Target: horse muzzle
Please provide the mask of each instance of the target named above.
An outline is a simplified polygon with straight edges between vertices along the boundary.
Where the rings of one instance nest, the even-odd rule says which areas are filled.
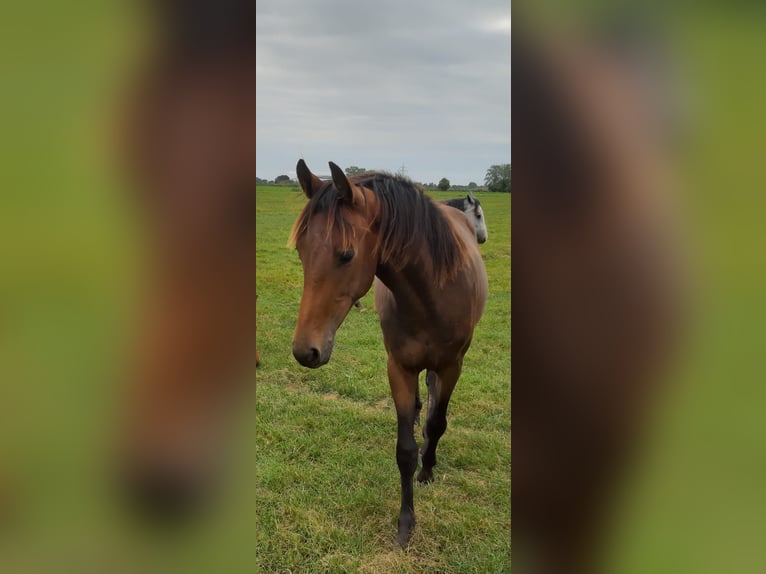
[[[299,364],[308,368],[318,368],[328,363],[332,353],[333,345],[333,341],[331,341],[321,349],[308,343],[298,343],[293,341],[293,355]]]

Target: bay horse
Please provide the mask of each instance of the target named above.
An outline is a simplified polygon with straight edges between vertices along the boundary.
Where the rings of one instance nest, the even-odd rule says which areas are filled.
[[[684,313],[684,262],[662,143],[662,127],[625,62],[586,42],[533,37],[522,34],[513,35],[514,121],[513,300],[513,485],[512,490],[514,561],[522,571],[537,574],[589,574],[598,572],[609,529],[615,492],[637,446],[661,377],[676,349]]]
[[[125,112],[122,138],[123,160],[142,221],[145,242],[143,296],[127,367],[129,384],[119,449],[120,480],[133,505],[150,515],[186,515],[215,483],[226,440],[224,436],[242,392],[250,386],[255,348],[256,261],[255,207],[256,203],[255,134],[255,3],[248,0],[154,0],[145,4],[156,33],[134,79]]]
[[[405,178],[382,173],[371,173],[349,178],[331,161],[332,180],[324,182],[314,175],[301,158],[295,169],[301,186],[309,200],[294,224],[290,241],[296,246],[304,271],[304,284],[292,346],[294,358],[304,367],[317,368],[330,361],[336,333],[353,304],[375,284],[375,300],[388,357],[387,372],[398,423],[396,457],[401,479],[401,505],[398,520],[397,542],[402,548],[408,544],[414,527],[413,477],[418,465],[418,447],[413,432],[422,405],[419,396],[419,373],[425,369],[428,392],[426,423],[423,428],[422,468],[416,479],[422,483],[432,482],[436,457],[436,447],[447,426],[447,408],[475,328],[483,312],[488,289],[487,276],[472,226],[462,212],[432,201]]]

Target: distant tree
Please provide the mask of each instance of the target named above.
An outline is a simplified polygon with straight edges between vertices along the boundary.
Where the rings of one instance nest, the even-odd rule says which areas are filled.
[[[467,187],[470,189],[476,189],[478,186],[476,182],[470,181]]]
[[[511,193],[511,164],[492,165],[487,171],[485,177],[485,181],[488,191],[493,192]]]
[[[358,175],[366,172],[367,170],[364,168],[356,166],[350,166],[345,169],[345,171],[346,175],[350,177],[351,176]]]
[[[287,175],[280,175],[275,178],[274,182],[277,184],[283,183],[287,183],[291,181],[289,176]]]
[[[447,191],[450,187],[450,183],[448,179],[446,178],[442,178],[439,182],[437,188],[442,191]]]
[[[257,177],[256,178],[256,185],[264,185],[269,183],[269,181],[268,180]]]

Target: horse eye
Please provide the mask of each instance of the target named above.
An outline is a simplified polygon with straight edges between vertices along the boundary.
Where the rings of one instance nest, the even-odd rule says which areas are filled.
[[[355,254],[353,250],[349,250],[349,251],[342,252],[337,255],[338,259],[341,264],[345,264],[351,261],[353,258]]]

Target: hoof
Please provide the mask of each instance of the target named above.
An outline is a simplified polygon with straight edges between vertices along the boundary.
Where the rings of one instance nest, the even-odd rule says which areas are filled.
[[[430,483],[434,481],[432,470],[423,468],[417,475],[417,481],[422,484],[426,484]]]
[[[415,524],[415,520],[413,516],[410,516],[406,518],[400,517],[399,522],[397,539],[397,543],[402,549],[406,549],[410,541]]]

